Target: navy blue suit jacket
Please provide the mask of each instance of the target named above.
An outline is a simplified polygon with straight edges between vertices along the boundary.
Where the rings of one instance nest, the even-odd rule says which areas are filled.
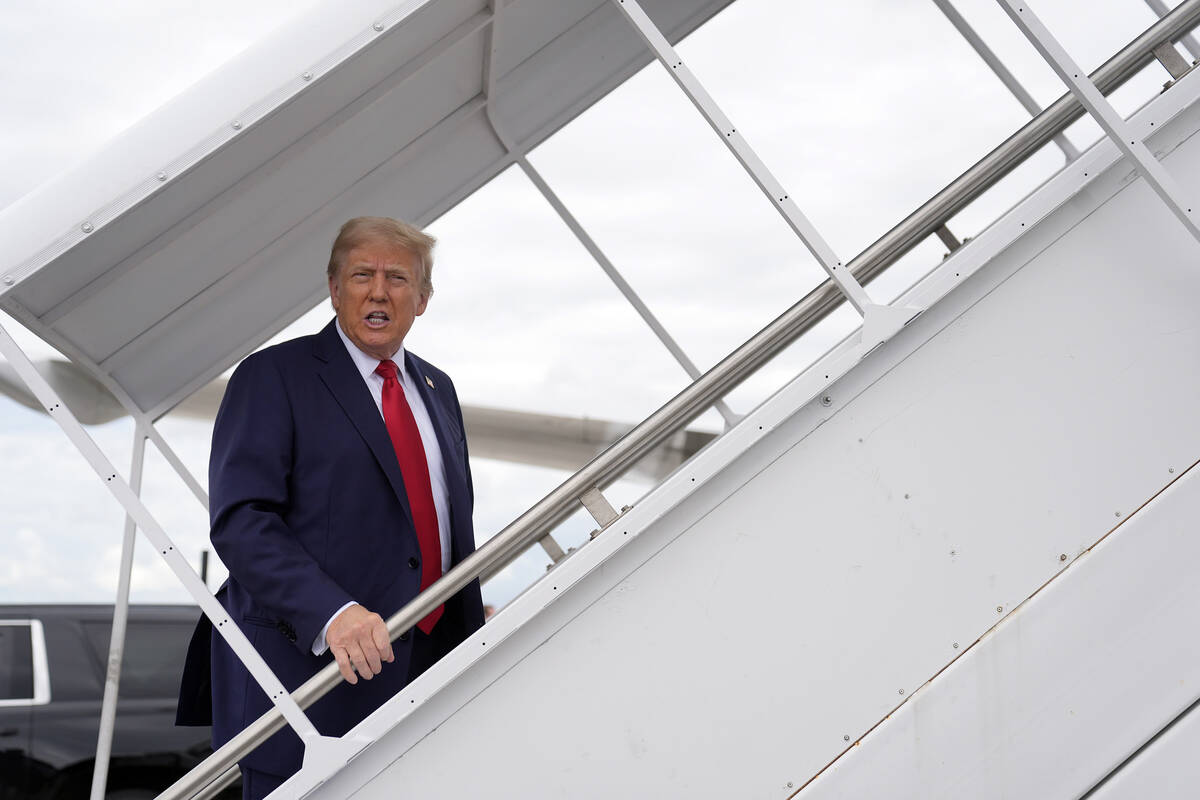
[[[231,377],[215,424],[210,462],[211,541],[231,575],[216,595],[286,687],[293,691],[332,659],[332,655],[312,656],[311,645],[333,613],[352,599],[387,619],[419,593],[420,551],[398,462],[383,419],[332,321],[318,334],[289,341],[248,356]],[[268,699],[222,638],[202,619],[192,642],[181,690],[179,722],[205,723],[206,666],[211,668],[211,716],[214,745],[218,747],[271,707]],[[460,406],[452,383],[444,373],[408,352],[404,366],[414,378],[438,435],[449,493],[452,566],[473,552],[473,492]],[[307,710],[320,733],[339,737],[406,685],[412,639],[407,635],[392,644],[396,659],[371,680],[341,685]],[[301,740],[288,728],[274,735],[241,764],[283,776],[300,768]],[[476,580],[451,599],[439,624],[460,641],[484,623],[479,585]]]

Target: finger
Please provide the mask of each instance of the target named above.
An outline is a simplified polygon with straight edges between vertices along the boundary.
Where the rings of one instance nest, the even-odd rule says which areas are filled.
[[[333,653],[341,674],[348,683],[353,684],[357,684],[357,677],[351,666],[347,652],[344,648],[339,647],[333,648]]]
[[[350,661],[360,677],[370,680],[375,673],[371,669],[362,648],[355,641],[348,649]]]
[[[375,626],[372,631],[374,642],[379,653],[384,661],[392,662],[394,657],[388,635],[386,625],[380,621],[379,625]]]
[[[381,671],[381,666],[380,653],[368,636],[362,648],[368,665],[372,673],[377,674]]]

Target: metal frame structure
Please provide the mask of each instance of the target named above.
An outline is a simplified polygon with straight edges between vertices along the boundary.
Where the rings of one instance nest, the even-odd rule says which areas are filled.
[[[107,776],[115,725],[116,710],[127,628],[129,601],[137,526],[133,517],[127,513],[125,523],[119,571],[117,594],[112,623],[99,730],[90,796],[92,800],[103,800],[106,788]],[[135,423],[129,482],[130,488],[139,498],[141,494],[147,436],[141,425]]]
[[[602,455],[583,468],[388,620],[389,635],[395,638],[478,575],[507,562],[543,536],[582,503],[603,529],[623,517],[604,498],[599,490],[678,428],[684,425],[847,298],[866,318],[872,304],[858,280],[873,277],[921,238],[943,226],[948,217],[991,185],[1080,115],[1083,108],[1069,95],[1059,100],[988,157],[988,170],[971,169],[959,181],[969,178],[965,187],[953,184],[931,203],[953,190],[955,211],[947,213],[945,201],[937,203],[935,212],[927,205],[887,235],[845,268],[750,149],[724,116],[634,0],[614,0],[753,178],[826,268],[831,279],[719,363]],[[192,797],[201,790],[208,794],[231,779],[238,755],[254,747],[285,724],[278,714],[268,713],[252,724],[164,794],[164,798]],[[1172,41],[1200,21],[1200,0],[1189,0],[1096,71],[1095,81],[1110,91],[1151,60],[1150,51],[1162,41]],[[329,666],[305,683],[293,695],[305,708],[341,681],[335,665]],[[892,335],[918,312],[910,307],[877,307],[899,312],[889,320]],[[856,351],[856,360],[879,344],[864,333]],[[884,258],[874,254],[889,237],[898,239]],[[825,382],[840,376],[831,371]]]
[[[1191,34],[1187,34],[1179,39],[1179,43],[1185,47],[1193,59],[1200,58],[1200,45],[1195,36]],[[1169,6],[1162,0],[1145,0],[1146,4],[1151,8],[1159,18],[1165,17],[1171,10]]]
[[[1028,3],[1015,0],[997,0],[1008,15],[1104,130],[1108,138],[1115,143],[1124,155],[1137,165],[1138,171],[1190,233],[1200,243],[1200,226],[1193,211],[1192,202],[1186,199],[1182,190],[1146,146],[1142,138],[1136,135],[1089,78],[1038,18]]]
[[[29,358],[4,327],[0,324],[0,352],[44,406],[131,518],[158,550],[160,555],[212,622],[215,630],[225,637],[230,646],[248,668],[280,713],[306,742],[315,742],[321,738],[312,724],[240,629],[236,626],[184,558],[130,485],[122,477],[46,381],[36,370]],[[130,550],[122,559],[133,558]]]
[[[958,11],[950,0],[932,0],[986,64],[1027,111],[1035,118],[1043,110],[1000,59]],[[1055,143],[1063,153],[1067,162],[1073,161],[1079,156],[1079,152],[1064,134],[1060,132],[1052,138]]]
[[[557,563],[564,554],[548,533],[582,503],[603,529],[621,517],[602,495],[602,488],[709,407],[717,406],[730,426],[738,419],[719,398],[846,300],[864,319],[858,358],[889,338],[920,312],[916,307],[874,304],[863,285],[930,233],[946,236],[945,222],[1048,140],[1062,144],[1062,130],[1087,109],[1100,121],[1109,137],[1130,158],[1193,236],[1200,237],[1191,209],[1161,166],[1102,97],[1151,60],[1154,49],[1178,39],[1200,21],[1200,0],[1187,0],[1094,73],[1085,77],[1024,4],[998,0],[1072,89],[974,167],[851,262],[842,262],[698,81],[636,0],[612,0],[829,276],[823,284],[703,375],[649,310],[499,124],[491,100],[495,84],[493,64],[500,0],[492,0],[490,17],[478,21],[472,31],[488,26],[487,90],[480,105],[511,163],[517,164],[693,380],[692,384],[475,552],[387,622],[393,639],[476,576],[494,570],[540,540]],[[146,439],[152,441],[205,507],[208,496],[155,429],[151,417],[138,408],[113,380],[103,381],[135,419],[134,460],[128,484],[123,480],[1,325],[0,350],[125,508],[127,521],[92,797],[102,796],[114,717],[135,531],[139,527],[263,686],[276,708],[241,733],[167,793],[167,797],[210,795],[236,775],[236,758],[287,723],[312,747],[317,744],[332,762],[346,757],[358,744],[323,741],[302,711],[341,680],[335,664],[328,667],[290,696],[187,564],[139,498]],[[992,65],[986,45],[955,24],[1003,81],[1006,69]],[[954,23],[956,14],[945,0],[934,0]],[[108,362],[88,366],[103,377]],[[1005,84],[1034,113],[1019,90]]]

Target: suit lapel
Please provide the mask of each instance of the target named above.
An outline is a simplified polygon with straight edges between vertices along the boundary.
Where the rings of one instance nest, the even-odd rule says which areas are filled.
[[[362,377],[334,328],[336,319],[318,334],[314,355],[323,362],[318,371],[320,377],[360,434],[377,460],[402,507],[410,526],[413,526],[412,514],[397,457],[382,417]]]

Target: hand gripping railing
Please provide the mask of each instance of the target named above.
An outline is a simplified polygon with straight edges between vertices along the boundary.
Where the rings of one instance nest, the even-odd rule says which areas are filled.
[[[684,427],[845,301],[844,295],[828,279],[795,304],[479,548],[387,621],[390,639],[394,640],[475,578],[502,568],[577,510],[584,494],[613,482],[644,456]],[[847,265],[860,283],[870,281],[1085,113],[1073,95],[1068,92],[855,258]],[[161,800],[180,800],[207,795],[234,777],[237,761],[286,724],[280,712],[272,708],[159,796]],[[1152,60],[1154,47],[1179,40],[1200,22],[1200,0],[1185,0],[1089,76],[1104,94],[1115,90]],[[307,708],[343,680],[333,661],[296,690],[292,696],[301,708]]]

